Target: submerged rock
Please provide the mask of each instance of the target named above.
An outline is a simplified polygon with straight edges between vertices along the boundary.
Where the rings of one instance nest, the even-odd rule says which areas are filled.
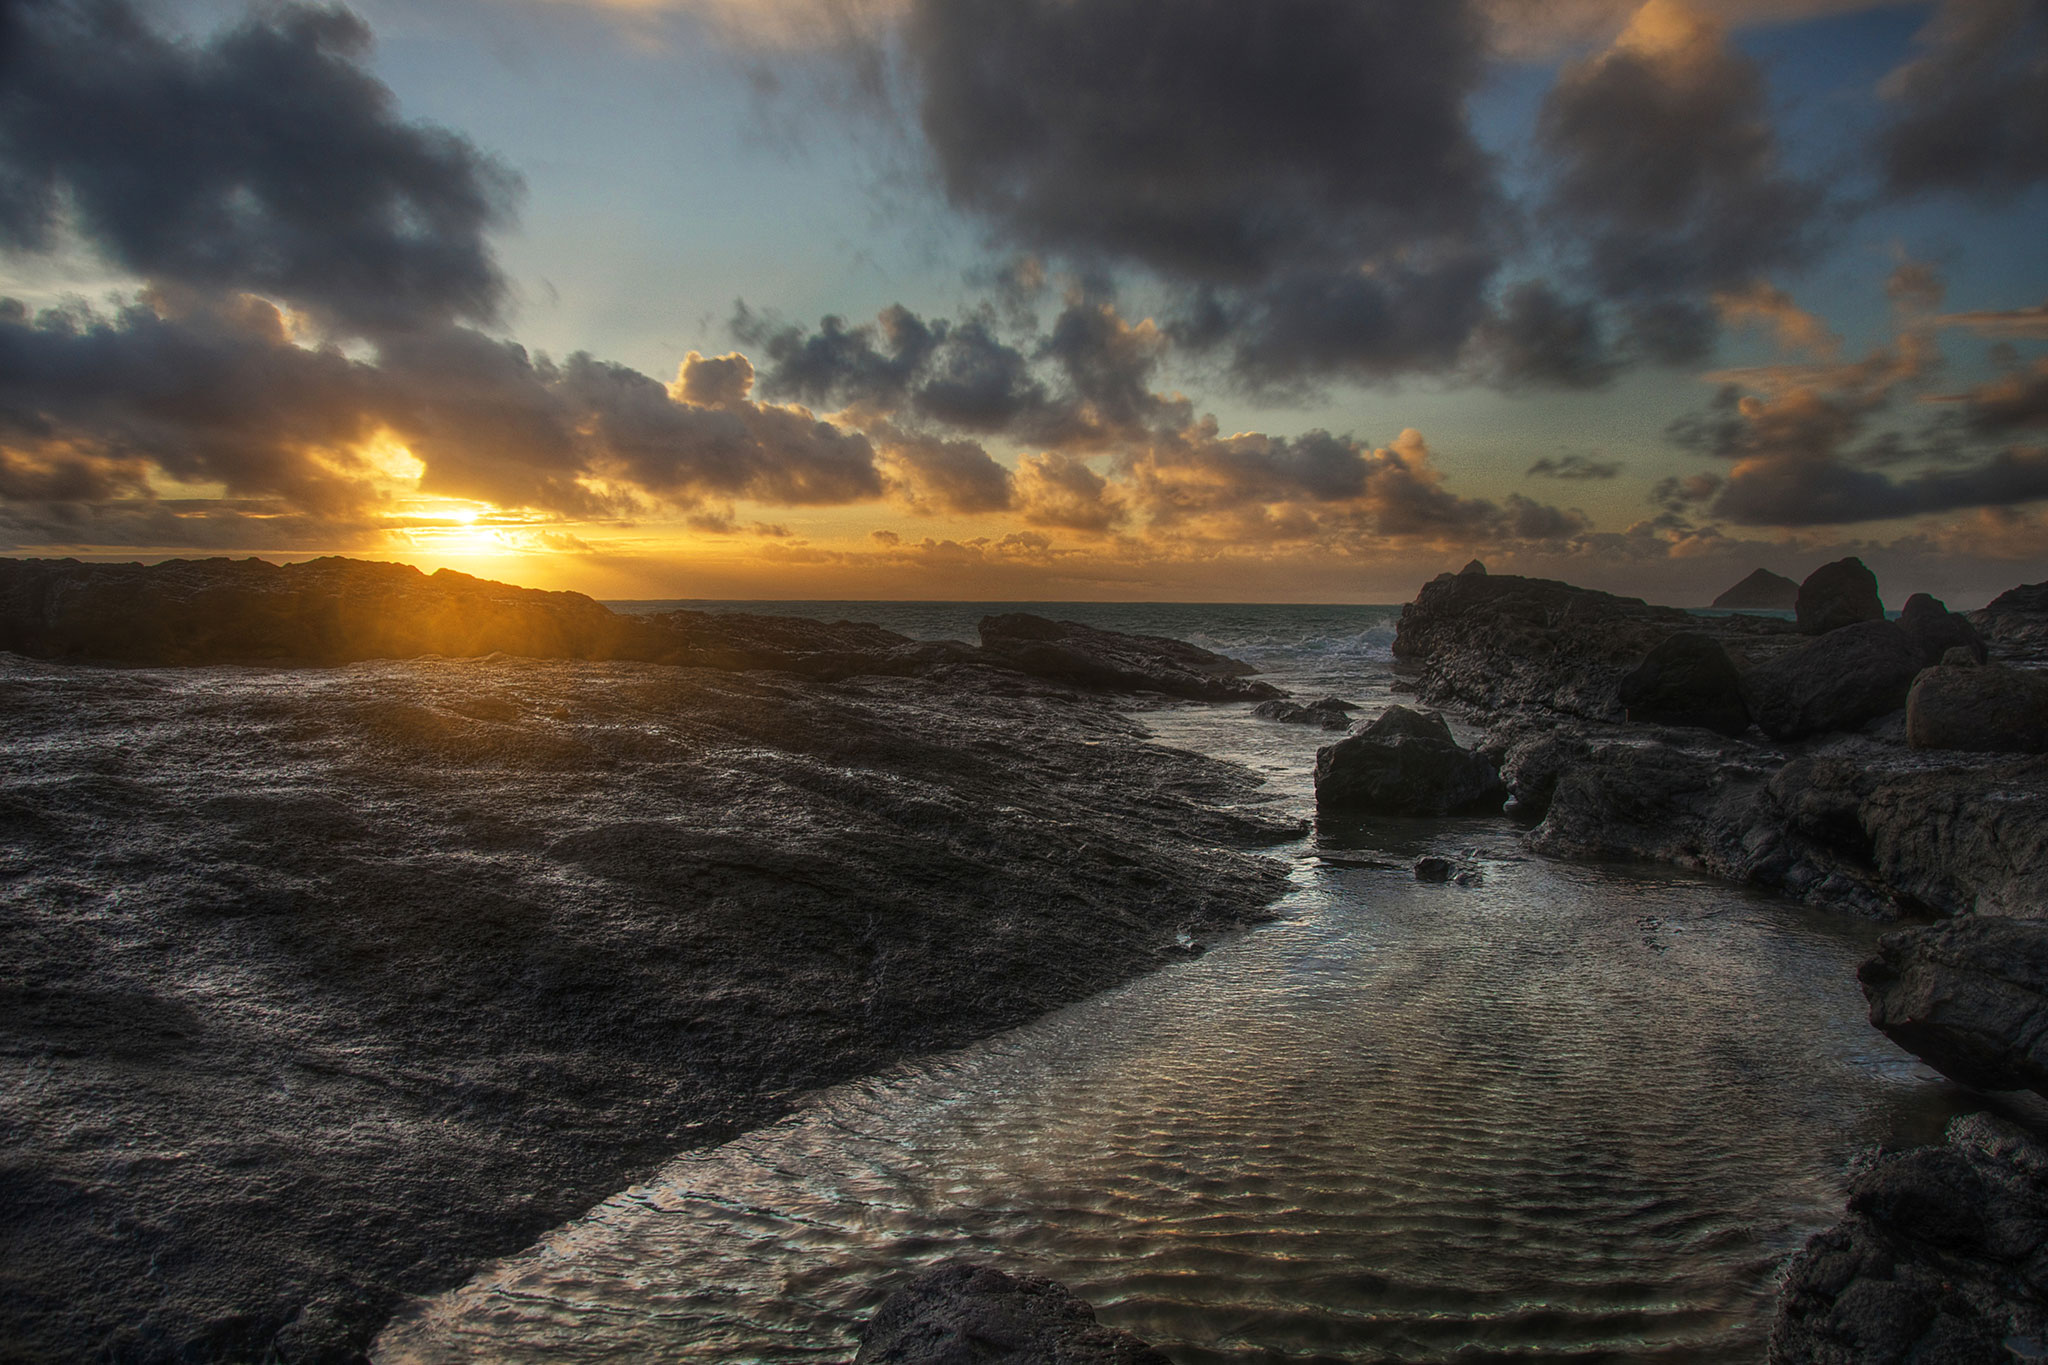
[[[1618,685],[1617,700],[1629,719],[1667,725],[1704,728],[1732,736],[1744,733],[1751,723],[1748,708],[1742,694],[1742,679],[1724,647],[1717,641],[1699,633],[1681,632],[1663,641]]]
[[[1905,706],[1909,690],[1924,663],[1919,650],[1896,624],[1880,620],[1866,620],[1836,628],[1810,643],[1755,668],[1743,677],[1743,691],[1752,717],[1767,735],[1782,741],[1833,731],[1849,731]]]
[[[1902,1046],[1960,1083],[1984,1090],[2030,1089],[2048,1096],[2048,922],[1977,916],[1886,935],[1857,973],[1870,1006],[1870,1022]]]
[[[1318,809],[1406,815],[1436,815],[1498,812],[1507,793],[1493,764],[1480,754],[1458,746],[1442,716],[1394,705],[1361,731],[1317,752],[1315,786]]]
[[[1946,1144],[1867,1158],[1850,1169],[1847,1217],[1809,1239],[1783,1272],[1779,1303],[1769,1340],[1770,1365],[1990,1365],[2048,1355],[2048,1153],[2037,1139],[2009,1123],[1978,1113],[1951,1123]]]
[[[1960,666],[1945,663],[1920,673],[1908,693],[1906,728],[1907,741],[1916,749],[1942,749],[1983,753],[2034,754],[2048,752],[2048,674],[2004,665]]]
[[[1128,635],[1022,613],[984,617],[979,625],[983,653],[993,662],[1035,676],[1082,687],[1148,691],[1194,700],[1256,700],[1280,697],[1280,688],[1250,679],[1253,666],[1181,641],[1160,637]]]
[[[1897,623],[1919,650],[1928,664],[1941,663],[1949,650],[1963,647],[1979,664],[1987,658],[1986,645],[1981,635],[1966,617],[1949,611],[1943,602],[1924,593],[1916,593],[1908,599]]]
[[[1414,864],[1413,871],[1414,878],[1418,881],[1428,883],[1447,883],[1451,878],[1454,868],[1450,860],[1437,856],[1427,856],[1420,859]]]
[[[1311,703],[1303,704],[1281,699],[1262,702],[1253,708],[1253,716],[1284,723],[1310,725],[1333,730],[1347,730],[1351,724],[1351,713],[1358,709],[1357,705],[1332,697],[1325,697]]]
[[[1718,609],[1794,610],[1800,586],[1795,581],[1762,568],[1758,568],[1714,599],[1711,606]]]
[[[1857,558],[1853,556],[1819,567],[1798,588],[1795,609],[1798,628],[1802,633],[1820,635],[1860,622],[1884,620],[1884,611],[1874,574]]]
[[[935,1266],[882,1302],[862,1330],[855,1365],[1170,1365],[1166,1357],[1133,1334],[1098,1323],[1093,1308],[1056,1281],[1039,1277],[1009,1275],[992,1268],[956,1260]]]

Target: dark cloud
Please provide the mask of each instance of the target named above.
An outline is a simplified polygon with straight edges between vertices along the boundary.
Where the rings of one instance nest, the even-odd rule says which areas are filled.
[[[1011,473],[991,458],[977,441],[949,440],[900,432],[886,425],[870,429],[869,434],[880,444],[885,471],[892,486],[914,510],[974,515],[1010,509],[1013,502],[1013,481]]]
[[[160,283],[257,292],[287,301],[343,328],[376,330],[496,317],[505,285],[482,234],[506,217],[517,185],[511,174],[453,133],[399,120],[391,93],[364,66],[370,31],[344,8],[280,3],[202,45],[177,42],[151,29],[125,0],[9,0],[0,23],[0,247],[31,252],[61,246],[70,229],[121,269]]]
[[[767,392],[819,406],[870,408],[884,413],[902,405],[912,381],[924,370],[949,328],[945,321],[929,324],[899,304],[883,310],[875,324],[850,327],[838,316],[823,317],[815,334],[794,326],[776,324],[740,304],[730,325],[738,340],[763,350],[769,363],[762,380]]]
[[[1833,525],[1975,508],[2007,507],[2048,497],[2048,450],[2008,450],[1966,469],[1935,470],[1897,479],[1836,460],[1762,460],[1737,466],[1711,507],[1713,514],[1744,525]]]
[[[907,47],[922,92],[922,127],[948,197],[1021,244],[1067,254],[1141,263],[1175,278],[1247,282],[1304,259],[1351,259],[1419,239],[1475,235],[1495,202],[1489,166],[1467,126],[1463,102],[1482,74],[1484,32],[1465,4],[1376,0],[916,0],[908,18]]]
[[[50,550],[119,546],[146,548],[291,552],[360,550],[381,544],[389,525],[376,519],[310,515],[281,503],[258,500],[125,498],[113,501],[0,501],[0,548]]]
[[[1598,312],[1591,303],[1564,298],[1544,281],[1523,282],[1509,291],[1497,316],[1481,327],[1478,337],[1491,380],[1509,389],[1535,385],[1573,389],[1597,388],[1610,382],[1622,368],[1605,341]]]
[[[1450,366],[1481,317],[1508,215],[1490,163],[1469,130],[1465,105],[1484,72],[1484,25],[1462,0],[1423,5],[1380,0],[915,0],[905,29],[925,136],[947,199],[983,220],[999,239],[1087,267],[1142,266],[1183,292],[1187,306],[1172,330],[1184,346],[1222,349],[1241,379],[1262,387],[1343,375],[1367,378]]]
[[[1629,350],[1652,363],[1672,367],[1687,366],[1704,360],[1712,351],[1718,335],[1718,321],[1712,309],[1701,302],[1679,299],[1657,299],[1631,302],[1623,309],[1626,322],[1625,340]]]
[[[1605,461],[1574,454],[1559,458],[1543,457],[1535,461],[1525,472],[1525,477],[1543,477],[1567,480],[1607,480],[1615,478],[1623,467],[1619,461]]]
[[[2048,357],[2036,360],[2031,368],[2018,370],[1971,390],[1964,396],[1966,426],[1978,434],[1997,434],[2022,429],[2048,426]]]
[[[1555,165],[1549,212],[1581,248],[1587,276],[1610,298],[1651,301],[1740,284],[1761,271],[1802,262],[1817,249],[1822,191],[1785,173],[1779,161],[1763,77],[1753,61],[1723,44],[1720,32],[1672,3],[1645,5],[1615,46],[1564,69],[1540,110],[1538,144]],[[1644,329],[1647,349],[1673,351],[1669,328]]]
[[[1888,188],[1899,195],[1948,190],[2000,204],[2048,177],[2048,5],[2039,0],[1946,0],[1919,38],[1927,53],[1891,74],[1883,88],[1894,104],[1894,118],[1878,135]]]

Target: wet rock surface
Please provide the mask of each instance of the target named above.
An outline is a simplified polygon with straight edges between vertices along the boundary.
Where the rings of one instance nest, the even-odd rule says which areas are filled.
[[[1394,705],[1357,733],[1317,751],[1315,787],[1318,809],[1385,814],[1420,815],[1498,812],[1507,794],[1495,767],[1483,754],[1459,747],[1442,716]]]
[[[1994,1091],[2028,1089],[2048,1095],[2048,922],[1976,915],[1966,919],[1886,935],[1857,973],[1870,1006],[1871,1024],[1945,1074],[1972,1088]]]
[[[1280,690],[1250,677],[1257,670],[1239,661],[1170,638],[1130,635],[1024,614],[1006,614],[983,618],[979,626],[983,654],[993,662],[1034,676],[1072,685],[1122,691],[1152,691],[1192,700],[1259,700],[1280,697]]]
[[[1298,833],[1264,820],[1247,774],[1149,743],[1111,704],[990,668],[824,684],[777,673],[497,657],[300,668],[107,669],[0,658],[0,958],[0,1342],[14,1361],[351,1361],[402,1298],[458,1284],[480,1260],[516,1250],[681,1149],[716,1142],[785,1113],[800,1092],[992,1032],[1184,954],[1180,943],[1261,917],[1285,878],[1250,847]]]
[[[1813,1236],[1786,1268],[1769,1346],[1772,1365],[1894,1365],[2035,1360],[2048,1352],[2048,1153],[2038,1139],[2011,1123],[1980,1113],[1953,1122],[1946,1144],[1863,1158],[1849,1173],[1848,1213],[1843,1221]]]
[[[1283,723],[1307,725],[1332,730],[1348,730],[1352,723],[1352,714],[1359,709],[1356,705],[1334,697],[1325,697],[1306,704],[1283,699],[1264,701],[1253,707],[1253,714],[1259,718]]]
[[[1166,1357],[1133,1334],[1099,1324],[1093,1309],[1058,1282],[1036,1276],[1015,1276],[968,1262],[951,1260],[929,1270],[881,1303],[863,1330],[855,1365],[1104,1365],[1169,1365]]]

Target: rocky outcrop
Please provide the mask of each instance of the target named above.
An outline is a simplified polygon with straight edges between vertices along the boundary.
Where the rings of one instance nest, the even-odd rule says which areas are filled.
[[[1914,748],[2001,754],[2037,754],[2048,752],[2048,673],[2002,665],[1966,666],[1942,665],[1919,673],[1907,697],[1906,738]]]
[[[1981,635],[1966,617],[1949,611],[1943,602],[1925,593],[1916,593],[1909,598],[1898,619],[1898,625],[1920,652],[1925,662],[1930,665],[1940,663],[1951,649],[1962,648],[1977,662],[1984,662],[1987,656],[1986,645]]]
[[[805,1092],[989,1034],[1173,960],[1195,943],[1265,916],[1286,874],[1251,846],[1299,837],[1299,827],[1259,819],[1255,777],[1155,743],[1111,702],[987,668],[821,684],[786,673],[509,658],[389,660],[320,670],[85,668],[0,657],[0,849],[0,1055],[14,1068],[0,1094],[0,1353],[9,1361],[353,1361],[400,1300],[461,1283],[481,1260],[512,1253],[673,1157],[776,1119]]]
[[[1669,637],[1684,632],[1709,635],[1752,663],[1798,643],[1792,624],[1778,619],[1739,616],[1706,618],[1560,582],[1509,575],[1444,575],[1427,583],[1401,615],[1393,648],[1395,659],[1415,671],[1419,698],[1432,705],[1462,707],[1490,716],[1524,708],[1595,720],[1621,720],[1618,685]]]
[[[1679,632],[1659,643],[1636,669],[1623,677],[1617,686],[1617,701],[1628,719],[1666,725],[1703,728],[1734,736],[1750,728],[1749,710],[1742,693],[1742,679],[1724,647],[1716,640],[1695,632]]]
[[[1334,697],[1325,697],[1306,704],[1279,699],[1262,702],[1253,708],[1253,715],[1261,719],[1313,726],[1331,730],[1347,730],[1352,722],[1352,713],[1359,709],[1356,705]]]
[[[2039,661],[2048,660],[2048,582],[2015,587],[1993,599],[1984,609],[1970,615],[1972,622],[2001,656],[2008,659]]]
[[[1280,689],[1248,677],[1257,670],[1246,664],[1177,640],[1160,637],[1128,635],[1021,613],[986,617],[978,624],[983,654],[991,662],[1030,675],[1075,686],[1124,691],[1150,691],[1193,700],[1259,700],[1280,697]]]
[[[1796,622],[1801,633],[1819,635],[1862,622],[1882,621],[1885,615],[1874,574],[1858,558],[1849,557],[1817,568],[1799,587],[1795,604]]]
[[[234,664],[332,666],[375,659],[502,654],[547,659],[648,662],[731,671],[774,670],[826,682],[861,676],[931,676],[963,666],[1005,671],[1093,690],[1158,693],[1191,699],[1254,700],[1279,696],[1279,689],[1250,679],[1253,667],[1176,640],[1122,634],[1020,614],[986,619],[981,649],[954,642],[920,642],[873,625],[743,613],[616,613],[580,593],[535,591],[443,570],[429,576],[410,566],[331,557],[297,564],[212,559],[148,565],[0,559],[0,650],[38,658],[153,666]]]
[[[1849,1172],[1848,1214],[1843,1221],[1811,1237],[1784,1273],[1767,1356],[1772,1365],[1926,1365],[2039,1359],[2048,1349],[2048,1152],[2035,1138],[2011,1124],[1979,1113],[1952,1122],[1946,1144],[1863,1158]]]
[[[1475,558],[1470,561],[1459,571],[1461,575],[1467,575],[1486,576],[1488,572],[1483,562]]]
[[[1868,620],[1835,628],[1806,645],[1752,669],[1741,682],[1751,717],[1768,736],[1781,741],[1834,731],[1849,731],[1905,706],[1914,679],[1925,664],[1920,651],[1896,624],[1880,620]]]
[[[1990,1091],[2030,1089],[2048,1096],[2048,921],[1977,916],[1887,935],[1857,973],[1870,1004],[1870,1022],[1903,1047],[1962,1084]]]
[[[933,1267],[882,1302],[862,1330],[856,1365],[1170,1365],[1166,1357],[1133,1334],[1099,1324],[1093,1309],[1058,1282],[1041,1277],[1009,1275],[992,1268],[956,1260]]]
[[[1356,734],[1318,751],[1315,770],[1316,799],[1319,811],[1411,815],[1437,815],[1498,812],[1506,797],[1505,789],[1493,764],[1480,754],[1457,745],[1447,724],[1439,715],[1393,706]]]
[[[1758,568],[1712,601],[1712,608],[1733,610],[1794,610],[1800,585],[1795,581],[1762,568]]]

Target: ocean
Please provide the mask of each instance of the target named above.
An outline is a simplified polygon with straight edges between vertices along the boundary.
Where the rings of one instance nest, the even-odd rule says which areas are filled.
[[[1844,1164],[1872,1146],[1929,1141],[1972,1099],[1868,1027],[1853,971],[1881,928],[1664,868],[1558,863],[1529,855],[1505,819],[1325,821],[1300,842],[1273,850],[1291,879],[1277,919],[1176,965],[967,1048],[814,1094],[786,1120],[710,1149],[679,1153],[665,1169],[451,1293],[414,1304],[378,1339],[376,1361],[845,1361],[865,1313],[921,1267],[955,1254],[1058,1278],[1182,1365],[1280,1361],[1757,1361],[1763,1354],[1777,1269],[1806,1236],[1841,1216]],[[1372,715],[1397,695],[1391,656],[1395,607],[891,603],[631,603],[869,620],[918,638],[971,638],[981,614],[1015,609],[1189,641],[1248,660],[1305,700],[1334,693]],[[1228,759],[1261,774],[1266,814],[1313,817],[1312,759],[1328,733],[1256,719],[1247,704],[1180,704],[1140,712],[1154,742]],[[1452,857],[1474,874],[1471,885],[1417,883],[1410,867],[1424,853]]]

